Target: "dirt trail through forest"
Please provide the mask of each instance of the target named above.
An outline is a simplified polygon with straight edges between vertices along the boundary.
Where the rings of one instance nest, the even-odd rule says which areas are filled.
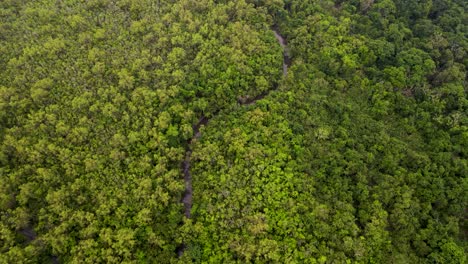
[[[207,125],[210,119],[203,115],[193,127],[194,134],[192,138],[188,140],[186,150],[185,158],[182,164],[182,168],[184,176],[185,188],[184,194],[182,200],[184,207],[184,213],[187,219],[191,217],[192,201],[193,190],[192,185],[192,176],[190,170],[191,166],[192,144],[195,140],[201,137],[200,127]],[[283,75],[286,76],[287,74],[288,68],[290,65],[291,61],[287,47],[287,42],[285,38],[280,34],[277,27],[273,27],[273,31],[276,38],[283,50]],[[276,90],[277,86],[273,89],[258,95],[252,98],[248,98],[244,100],[238,100],[239,104],[244,105],[250,105],[255,103],[259,100],[264,98],[267,95],[273,90]],[[185,243],[178,248],[177,252],[180,257],[185,249]]]

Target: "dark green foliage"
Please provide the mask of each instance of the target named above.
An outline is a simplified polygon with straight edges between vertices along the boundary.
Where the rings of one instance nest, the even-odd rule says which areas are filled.
[[[48,263],[56,259],[62,263],[459,263],[466,263],[466,208],[468,200],[468,117],[467,113],[468,23],[467,6],[464,0],[403,1],[397,0],[304,1],[300,0],[224,1],[45,0],[37,1],[8,0],[0,2],[0,263]],[[185,218],[182,198],[186,185],[181,167],[189,148],[194,201],[190,219]],[[277,29],[287,40],[286,54],[292,58],[287,76],[282,76],[283,54],[271,28]],[[198,138],[194,133],[194,124],[203,119]]]

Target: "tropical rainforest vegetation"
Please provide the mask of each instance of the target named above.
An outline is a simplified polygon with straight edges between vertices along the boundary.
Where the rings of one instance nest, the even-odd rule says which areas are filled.
[[[147,0],[5,0],[0,2],[0,263],[454,263],[467,263],[468,231],[468,115],[467,78],[468,56],[468,3],[464,0]],[[284,50],[275,37],[275,31],[287,40]],[[191,203],[181,202],[191,188]],[[191,182],[183,176],[190,170]],[[289,68],[283,75],[283,63]]]

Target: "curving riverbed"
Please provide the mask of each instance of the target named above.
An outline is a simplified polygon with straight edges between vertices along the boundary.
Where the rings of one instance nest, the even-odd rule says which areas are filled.
[[[290,58],[289,53],[287,49],[287,43],[285,38],[279,33],[277,29],[274,29],[273,31],[276,38],[280,45],[283,49],[283,75],[285,76],[287,75],[288,67],[290,64]]]
[[[185,158],[182,164],[182,168],[184,176],[185,190],[183,195],[182,202],[184,206],[184,214],[186,218],[191,218],[192,200],[193,193],[192,182],[192,176],[190,170],[191,165],[192,145],[193,141],[201,137],[201,133],[200,130],[201,126],[207,125],[210,119],[204,116],[202,116],[194,126],[193,124],[193,137],[187,141],[187,144]],[[272,30],[278,42],[283,50],[283,75],[286,76],[287,74],[288,68],[291,62],[288,50],[287,49],[287,42],[285,38],[281,35],[276,27]],[[242,105],[250,105],[255,103],[269,94],[271,90],[254,97],[241,100],[238,100],[238,103]],[[178,248],[177,252],[179,256],[181,256],[185,248],[184,244]]]
[[[184,175],[185,189],[182,201],[184,205],[184,210],[186,218],[190,218],[191,214],[192,202],[192,177],[190,171],[191,161],[191,157],[192,151],[191,146],[194,140],[200,138],[201,134],[200,127],[207,124],[209,120],[206,116],[202,116],[199,120],[193,127],[194,134],[192,138],[187,142],[188,144],[186,149],[186,153],[185,158],[183,162],[182,167]]]

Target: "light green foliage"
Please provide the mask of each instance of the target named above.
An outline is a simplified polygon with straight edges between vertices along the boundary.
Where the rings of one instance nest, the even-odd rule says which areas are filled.
[[[33,262],[45,262],[52,254],[64,262],[113,263],[142,261],[163,263],[175,259],[182,213],[180,201],[184,186],[180,172],[180,163],[184,156],[185,142],[192,133],[192,123],[203,113],[208,114],[235,103],[239,94],[256,96],[276,84],[281,73],[281,53],[266,23],[266,14],[241,1],[218,5],[212,1],[180,1],[173,3],[158,1],[49,1],[45,0],[19,4],[8,1],[1,4],[2,33],[1,77],[1,175],[2,261],[28,259]],[[38,235],[30,242],[19,230],[34,230]],[[206,102],[203,109],[198,108],[198,99]]]

